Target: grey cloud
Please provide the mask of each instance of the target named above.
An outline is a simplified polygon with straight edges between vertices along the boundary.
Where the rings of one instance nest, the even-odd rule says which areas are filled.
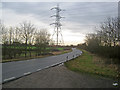
[[[65,15],[69,17],[65,19],[67,19],[68,20],[69,18],[69,21],[79,22],[79,23],[81,22],[87,24],[89,21],[89,23],[94,22],[99,22],[108,16],[117,16],[117,3],[100,3],[96,2],[98,3],[77,3],[77,5],[73,7],[73,8],[65,12],[67,12],[66,14],[68,15]]]
[[[105,18],[109,16],[113,16],[113,17],[117,16],[117,2],[70,2],[64,2],[59,3],[61,8],[67,10],[63,12],[61,12],[61,16],[65,16],[65,19],[62,19],[63,25],[65,22],[65,26],[62,27],[65,28],[70,29],[73,33],[76,32],[87,32],[89,29],[90,25],[97,24],[100,22],[104,21]],[[3,10],[5,9],[9,9],[13,10],[17,14],[33,14],[34,17],[43,22],[48,24],[48,25],[53,22],[53,19],[50,18],[51,15],[55,14],[55,13],[54,9],[52,12],[50,9],[51,8],[55,6],[56,6],[57,3],[53,2],[46,3],[42,2],[10,2],[4,2],[3,5]],[[67,25],[67,21],[68,22],[72,23],[75,25],[74,26],[70,26],[69,23]],[[82,24],[82,27],[81,25],[77,25],[80,24]],[[73,23],[79,23],[77,24],[75,24]],[[92,29],[91,30],[92,32]]]
[[[73,33],[78,33],[82,34],[93,33],[94,31],[94,29],[95,25],[79,25],[75,26],[65,26],[64,25],[63,30],[68,30]]]

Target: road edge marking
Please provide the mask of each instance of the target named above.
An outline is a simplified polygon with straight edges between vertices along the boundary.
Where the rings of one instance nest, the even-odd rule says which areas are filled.
[[[38,69],[35,71],[39,71],[43,69]]]
[[[4,79],[4,81],[8,81],[16,78],[14,77],[10,77],[12,78]]]
[[[27,75],[31,73],[32,72],[26,72],[28,73],[24,73],[23,75]]]

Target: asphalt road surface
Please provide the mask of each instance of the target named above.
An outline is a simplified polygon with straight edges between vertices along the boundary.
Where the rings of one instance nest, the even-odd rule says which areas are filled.
[[[82,51],[79,50],[75,48],[72,48],[72,52],[63,54],[61,55],[52,56],[44,58],[41,58],[29,60],[21,61],[13,62],[3,63],[2,66],[2,83],[18,78],[23,76],[26,75],[30,74],[34,72],[39,71],[43,69],[48,68],[52,66],[57,65],[61,63],[66,62],[68,60],[70,60],[77,57],[82,54]]]
[[[3,88],[28,88],[26,89],[33,88],[114,88],[113,83],[115,81],[109,78],[105,78],[101,76],[92,75],[88,74],[78,73],[72,71],[65,67],[64,64],[61,64],[54,67],[51,67],[47,69],[44,69],[38,72],[33,73],[29,75],[23,77],[15,80],[11,82],[9,82],[2,84],[2,86],[3,90],[5,89]]]

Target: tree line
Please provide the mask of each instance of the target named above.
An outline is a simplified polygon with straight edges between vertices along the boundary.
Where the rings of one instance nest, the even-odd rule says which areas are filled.
[[[31,53],[35,53],[36,56],[38,56],[42,54],[48,53],[49,51],[48,45],[49,47],[49,45],[53,45],[54,43],[52,39],[50,37],[50,33],[46,30],[48,29],[40,29],[36,28],[36,26],[30,22],[26,21],[23,22],[19,24],[19,25],[15,27],[11,26],[12,27],[7,27],[2,23],[0,23],[1,32],[2,44],[1,42],[2,46],[2,58],[5,59],[11,59],[16,57],[17,56],[23,55],[23,56],[27,57],[28,53],[31,58]]]
[[[104,22],[100,23],[98,27],[95,27],[95,31],[96,31],[95,33],[87,34],[86,36],[85,43],[81,45],[78,45],[81,47],[93,53],[95,53],[102,56],[110,58],[114,58],[117,59],[117,63],[119,62],[120,64],[120,54],[119,56],[120,50],[120,18],[112,17],[108,17],[110,18],[107,18]]]

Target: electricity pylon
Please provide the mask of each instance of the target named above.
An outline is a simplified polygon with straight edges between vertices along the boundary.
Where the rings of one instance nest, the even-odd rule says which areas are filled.
[[[55,25],[54,28],[54,32],[52,36],[53,39],[54,35],[56,37],[55,44],[56,46],[61,45],[65,44],[64,43],[61,29],[62,24],[60,23],[60,19],[63,18],[65,18],[60,16],[60,11],[65,11],[59,8],[59,4],[57,4],[57,6],[53,8],[51,8],[51,10],[55,9],[56,10],[56,14],[51,16],[51,17],[55,17],[55,22],[50,24],[51,25]],[[55,39],[55,38],[54,37],[54,39]]]

